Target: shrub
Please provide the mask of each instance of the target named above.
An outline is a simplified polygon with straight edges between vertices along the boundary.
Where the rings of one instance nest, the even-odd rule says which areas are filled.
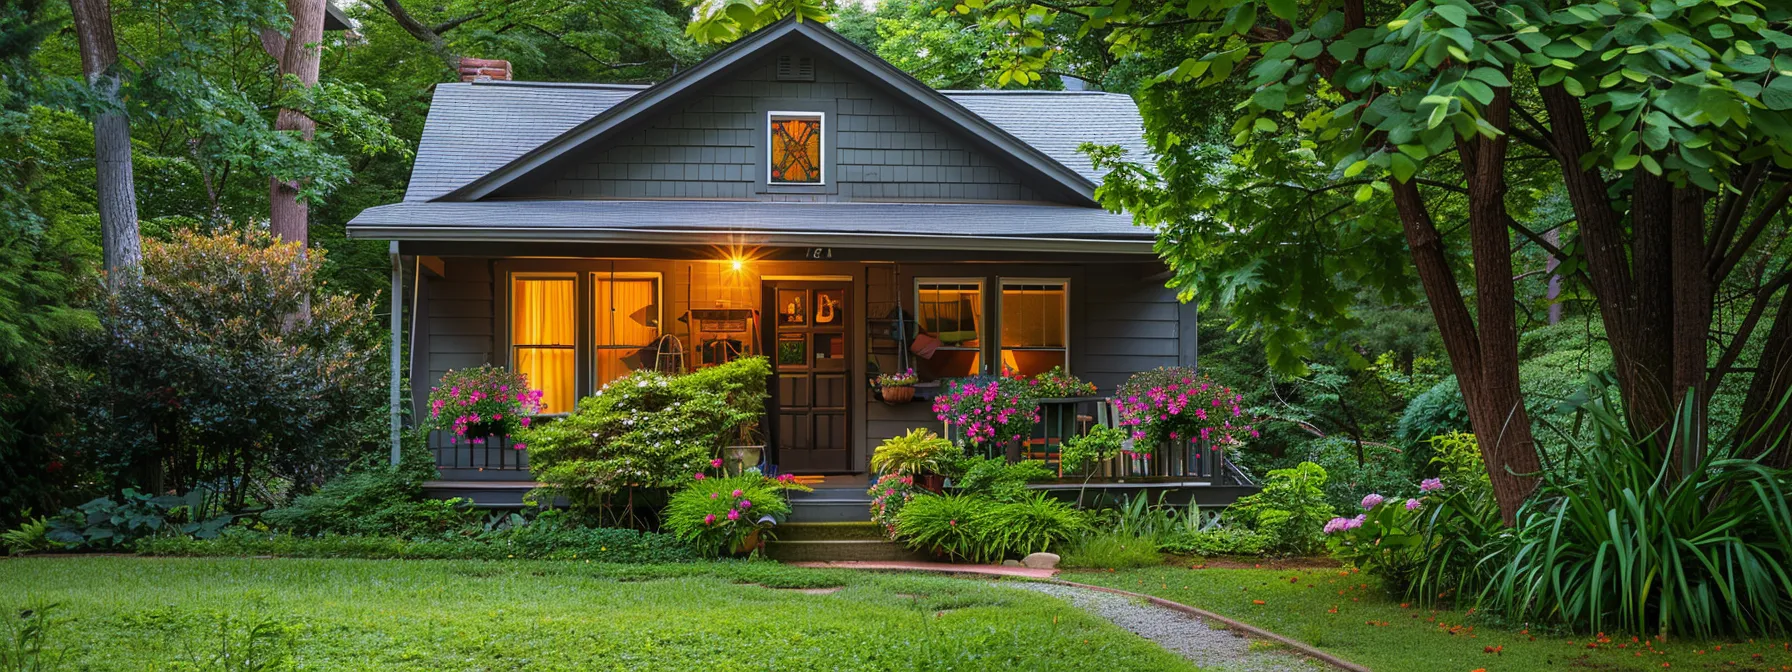
[[[482,514],[458,501],[433,500],[424,496],[422,483],[434,477],[434,468],[420,452],[406,452],[407,460],[402,466],[392,467],[376,461],[331,480],[314,493],[296,498],[291,505],[271,510],[261,515],[261,521],[275,529],[299,535],[368,535],[406,537],[434,536],[478,526]]]
[[[1086,518],[1081,511],[1044,493],[1035,492],[1011,502],[1000,504],[992,508],[973,523],[983,538],[982,543],[987,547],[992,559],[998,559],[1002,556],[1021,556],[1049,550],[1077,536],[1087,528]]]
[[[756,471],[736,476],[713,478],[698,477],[672,495],[663,515],[664,527],[682,540],[691,543],[707,556],[740,552],[753,537],[769,538],[768,531],[789,516],[790,508],[782,493],[788,489],[809,490],[786,475],[777,479],[767,478]]]
[[[578,560],[631,564],[693,561],[699,557],[690,545],[669,534],[617,528],[589,528],[538,522],[500,533],[479,536],[413,540],[386,536],[352,536],[330,535],[306,537],[236,528],[215,539],[199,540],[181,537],[156,537],[138,541],[135,550],[144,555],[198,557],[266,556],[312,558],[505,560],[510,559]]]
[[[1518,510],[1516,529],[1502,538],[1498,565],[1483,596],[1484,604],[1514,620],[1559,623],[1584,631],[1625,631],[1701,637],[1785,632],[1792,624],[1792,512],[1792,472],[1767,466],[1762,457],[1787,448],[1780,437],[1763,447],[1729,442],[1710,446],[1694,461],[1682,455],[1705,431],[1691,409],[1684,409],[1660,435],[1638,441],[1602,400],[1585,406],[1593,439],[1569,454],[1571,464],[1544,472],[1538,492]]]
[[[1064,439],[1060,458],[1061,464],[1067,472],[1079,470],[1087,466],[1098,463],[1117,456],[1122,450],[1128,437],[1125,430],[1113,427],[1097,426],[1090,430],[1086,435]]]
[[[169,495],[153,496],[126,488],[117,499],[97,498],[72,509],[66,509],[48,521],[47,539],[64,548],[85,550],[128,548],[137,539],[157,535],[184,535],[205,538],[217,536],[234,518],[229,514],[206,519],[197,518],[204,511],[197,491],[183,497]]]
[[[884,440],[870,457],[870,467],[877,473],[912,475],[941,472],[942,461],[962,452],[949,441],[924,428],[915,428],[903,435]]]
[[[27,510],[22,513],[25,521],[15,528],[0,534],[0,546],[4,546],[9,554],[20,554],[46,550],[53,547],[53,543],[48,539],[49,525],[48,519],[43,517],[31,518],[31,512]]]
[[[249,500],[297,484],[302,491],[319,484],[378,443],[368,439],[382,435],[383,349],[370,303],[324,292],[316,277],[326,260],[323,251],[275,241],[268,233],[207,236],[181,231],[169,243],[145,238],[139,275],[109,294],[101,328],[79,346],[96,371],[108,372],[85,389],[79,405],[88,411],[78,448],[97,458],[100,472],[126,481],[159,472],[163,480],[154,491],[188,492],[205,487],[204,509],[241,510]]]
[[[1215,528],[1171,535],[1162,545],[1164,551],[1178,554],[1204,556],[1227,555],[1262,555],[1269,547],[1271,540],[1265,535],[1254,531],[1234,528]]]
[[[897,534],[912,548],[940,553],[953,558],[977,562],[987,561],[992,559],[975,522],[999,504],[985,497],[950,494],[945,495],[917,497],[904,506],[897,518]]]
[[[1047,550],[1068,540],[1087,529],[1083,515],[1071,506],[1041,493],[1036,493],[1013,502],[1000,502],[983,496],[962,494],[916,497],[905,505],[897,518],[897,536],[913,548],[941,553],[955,559],[977,562],[998,562],[1007,557]]]
[[[1065,549],[1060,566],[1068,568],[1121,569],[1148,567],[1162,564],[1164,558],[1158,551],[1157,545],[1148,539],[1110,531],[1085,536]]]
[[[1323,486],[1327,477],[1325,469],[1311,462],[1304,462],[1293,468],[1269,471],[1262,491],[1237,501],[1228,511],[1234,520],[1264,535],[1268,550],[1281,553],[1306,554],[1318,551],[1325,542],[1321,532],[1326,521],[1332,517],[1333,508],[1327,502]]]
[[[638,371],[612,382],[594,395],[583,400],[569,417],[553,422],[537,423],[515,437],[530,446],[533,473],[552,493],[566,496],[576,507],[587,508],[601,505],[606,495],[626,487],[678,488],[707,465],[715,454],[740,428],[758,421],[763,412],[768,366],[764,358],[752,356],[676,378],[652,371]]]
[[[873,522],[883,527],[893,540],[896,536],[897,519],[902,508],[916,497],[920,492],[915,485],[913,476],[894,474],[885,474],[867,490],[867,494],[873,496],[870,503],[871,517]]]
[[[1039,422],[1038,406],[1028,384],[1018,379],[999,376],[982,376],[955,380],[949,383],[944,393],[935,398],[933,409],[938,419],[958,427],[969,444],[982,447],[986,455],[994,455],[1012,439],[1029,436],[1035,423]]]
[[[1136,373],[1121,386],[1116,400],[1120,411],[1120,426],[1132,428],[1134,441],[1146,441],[1154,445],[1172,441],[1215,440],[1230,444],[1246,436],[1257,437],[1257,431],[1244,423],[1241,396],[1227,387],[1215,383],[1188,367],[1161,367],[1153,370]]]
[[[452,442],[462,438],[478,441],[490,436],[510,436],[529,426],[530,416],[541,412],[542,391],[530,388],[525,374],[487,365],[471,369],[449,370],[431,391],[428,398],[430,409],[428,428],[450,432]],[[526,445],[517,445],[518,450]]]
[[[1056,477],[1056,473],[1041,460],[1025,460],[1010,464],[1002,457],[964,456],[957,460],[951,468],[953,486],[961,493],[981,496],[1004,502],[1016,501],[1026,494],[1026,485],[1031,482],[1048,480]]]
[[[1324,487],[1328,502],[1335,510],[1353,510],[1365,495],[1379,492],[1385,495],[1410,494],[1417,473],[1402,452],[1386,444],[1367,442],[1360,444],[1347,437],[1333,436],[1306,442],[1289,451],[1290,457],[1317,464],[1325,470],[1327,478]]]

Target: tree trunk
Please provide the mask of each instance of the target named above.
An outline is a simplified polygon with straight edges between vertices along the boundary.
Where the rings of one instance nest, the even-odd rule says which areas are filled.
[[[1560,301],[1563,279],[1556,271],[1562,260],[1554,254],[1548,254],[1545,269],[1547,276],[1546,300],[1548,301],[1547,312],[1547,324],[1552,325],[1560,323],[1563,318],[1564,310]],[[1542,233],[1544,240],[1559,250],[1561,244],[1559,227]]]
[[[117,60],[117,49],[108,0],[70,0],[85,77],[104,107],[93,119],[95,148],[97,201],[102,229],[102,245],[105,267],[111,282],[116,283],[122,271],[135,268],[142,262],[135,191],[129,119],[119,95],[122,82],[114,68]]]
[[[1703,455],[1707,440],[1708,399],[1712,389],[1707,387],[1708,353],[1707,346],[1713,310],[1714,293],[1703,265],[1707,255],[1704,233],[1706,194],[1695,186],[1673,188],[1671,211],[1672,270],[1671,313],[1671,380],[1674,406],[1684,405],[1691,409],[1695,428],[1690,436],[1677,437],[1685,443],[1678,446],[1682,468],[1690,470]]]
[[[1759,435],[1758,440],[1744,445],[1745,452],[1752,456],[1769,449],[1774,450],[1765,461],[1780,468],[1792,466],[1792,423],[1792,402],[1787,401],[1788,394],[1792,394],[1792,292],[1788,292],[1779,304],[1776,316],[1765,340],[1761,359],[1746,394],[1737,433],[1738,441],[1746,442]],[[1770,301],[1770,294],[1755,299],[1759,301]]]
[[[263,46],[272,54],[278,46],[280,54],[274,54],[279,63],[279,73],[283,80],[290,76],[296,76],[301,86],[308,89],[318,82],[326,0],[288,0],[287,7],[292,19],[291,33],[280,40],[268,30],[262,36]],[[283,241],[299,243],[302,250],[308,243],[308,204],[298,200],[300,186],[298,182],[270,178],[270,227],[273,234]],[[299,110],[281,108],[276,118],[275,131],[297,132],[308,142],[314,137],[315,122]]]

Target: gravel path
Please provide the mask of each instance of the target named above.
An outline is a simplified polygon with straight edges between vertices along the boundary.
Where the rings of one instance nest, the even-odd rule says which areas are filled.
[[[1314,671],[1332,669],[1318,661],[1278,648],[1250,648],[1253,640],[1222,627],[1212,627],[1199,618],[1153,604],[1118,595],[1057,584],[1014,581],[1001,585],[1043,593],[1067,600],[1078,607],[1107,619],[1119,626],[1184,657],[1204,669],[1231,672],[1255,672]]]

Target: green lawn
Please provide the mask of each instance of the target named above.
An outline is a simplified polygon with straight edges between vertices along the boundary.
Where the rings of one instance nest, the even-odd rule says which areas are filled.
[[[1482,668],[1490,672],[1561,670],[1792,670],[1792,646],[1785,638],[1754,642],[1700,642],[1673,640],[1648,647],[1625,636],[1609,636],[1605,642],[1586,635],[1544,634],[1517,628],[1502,628],[1460,612],[1409,608],[1389,599],[1361,574],[1334,569],[1190,569],[1184,565],[1136,570],[1067,573],[1060,578],[1149,594],[1200,607],[1293,637],[1380,672],[1468,672]]]
[[[0,608],[57,602],[51,648],[67,649],[69,670],[223,669],[204,663],[226,648],[241,653],[258,623],[267,635],[254,639],[264,652],[289,653],[298,670],[809,670],[1189,670],[1183,659],[1055,599],[973,580],[789,568],[769,563],[610,566],[572,562],[402,561],[92,557],[0,560]],[[829,595],[782,589],[843,586]]]

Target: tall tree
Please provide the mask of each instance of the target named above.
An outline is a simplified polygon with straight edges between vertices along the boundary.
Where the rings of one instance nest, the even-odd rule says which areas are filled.
[[[286,4],[291,20],[289,33],[282,35],[273,28],[263,28],[260,35],[263,47],[277,62],[283,101],[293,97],[303,99],[318,82],[326,0],[287,0]],[[301,197],[301,186],[298,180],[269,177],[270,204],[270,227],[275,236],[285,241],[299,243],[302,250],[308,243],[309,206]],[[277,133],[297,134],[306,142],[313,141],[317,123],[296,105],[282,104],[277,115],[274,128]]]
[[[1230,299],[1233,313],[1266,333],[1272,359],[1293,370],[1310,334],[1353,322],[1343,290],[1362,284],[1394,292],[1416,273],[1437,318],[1507,516],[1529,491],[1538,462],[1517,385],[1512,250],[1534,244],[1563,259],[1562,273],[1590,290],[1610,336],[1616,376],[1634,432],[1656,438],[1678,402],[1703,408],[1751,348],[1785,353],[1785,333],[1756,334],[1761,317],[1792,312],[1783,296],[1792,276],[1783,235],[1792,153],[1792,46],[1786,6],[1740,3],[1598,0],[1567,2],[1200,0],[1186,3],[1119,0],[1037,3],[1023,1],[993,4],[985,20],[1012,25],[1011,40],[1037,39],[1040,26],[1064,19],[1112,32],[1109,41],[1121,57],[1140,57],[1192,42],[1207,48],[1164,71],[1141,93],[1149,124],[1160,129],[1197,112],[1176,107],[1180,89],[1226,83],[1243,86],[1230,152],[1188,149],[1174,132],[1152,131],[1161,162],[1116,170],[1102,191],[1106,201],[1161,229],[1160,249],[1176,268],[1176,283]],[[1537,197],[1562,184],[1575,215],[1566,245],[1551,244],[1533,222]],[[1765,413],[1792,388],[1772,368],[1756,371],[1749,417],[1787,419]],[[1410,263],[1394,265],[1388,244],[1396,234]]]
[[[109,0],[69,0],[79,45],[83,74],[92,91],[94,109],[92,115],[96,166],[98,207],[102,230],[102,244],[105,267],[112,282],[127,276],[128,270],[141,263],[141,247],[138,226],[137,198],[133,170],[130,120],[121,98],[122,78],[117,70],[118,50],[113,30],[113,19]]]

